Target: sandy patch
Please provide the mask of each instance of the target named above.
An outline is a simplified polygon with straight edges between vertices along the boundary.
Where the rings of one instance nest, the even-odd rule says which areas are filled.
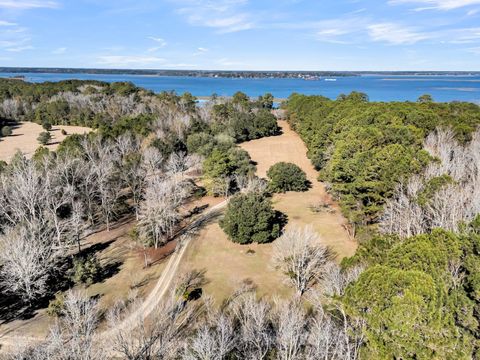
[[[37,140],[38,137],[41,132],[45,131],[41,125],[31,122],[21,122],[13,128],[12,136],[0,138],[0,160],[9,162],[18,150],[24,153],[27,157],[31,157],[39,146],[41,146]],[[53,137],[47,147],[50,150],[55,150],[62,141],[70,134],[82,134],[90,132],[92,130],[86,127],[72,126],[54,126],[50,132]],[[68,135],[63,135],[61,132],[62,129],[66,131]]]

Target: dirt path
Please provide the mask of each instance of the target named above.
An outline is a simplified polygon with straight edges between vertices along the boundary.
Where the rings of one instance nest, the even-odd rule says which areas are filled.
[[[98,334],[99,340],[107,339],[115,335],[116,331],[122,330],[127,331],[138,324],[138,320],[147,318],[169,292],[173,283],[183,257],[192,239],[188,237],[183,243],[171,256],[165,268],[152,291],[148,295],[140,307],[135,312],[131,314],[115,329],[108,330]],[[0,352],[6,352],[11,351],[20,345],[25,344],[40,343],[46,338],[26,336],[9,335],[0,337]],[[211,216],[222,209],[227,205],[228,201],[226,200],[209,209],[197,219],[193,221],[190,225],[186,226],[183,232],[187,232],[194,229]]]
[[[273,197],[275,208],[287,214],[289,219],[288,226],[295,224],[302,225],[312,225],[321,236],[324,243],[330,246],[336,251],[340,258],[353,255],[357,247],[356,241],[349,238],[348,234],[344,227],[346,221],[340,212],[338,207],[327,193],[323,184],[317,181],[318,173],[315,169],[306,155],[307,149],[299,135],[292,130],[286,121],[278,121],[283,133],[279,136],[269,137],[244,143],[240,146],[249,153],[251,157],[257,164],[257,176],[264,177],[271,166],[281,161],[295,163],[305,172],[312,185],[311,189],[306,192],[291,192],[284,194],[278,194]],[[311,205],[319,202],[327,200],[333,204],[331,213],[327,212],[314,213],[310,208]]]

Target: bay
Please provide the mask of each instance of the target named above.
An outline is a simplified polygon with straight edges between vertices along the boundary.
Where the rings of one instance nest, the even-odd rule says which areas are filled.
[[[290,79],[274,78],[229,78],[160,76],[93,74],[71,73],[67,74],[49,73],[1,73],[0,77],[24,76],[26,81],[33,82],[58,81],[71,79],[88,80],[97,80],[109,82],[130,81],[136,85],[156,92],[167,91],[174,91],[179,94],[189,92],[198,97],[206,97],[215,93],[221,96],[231,96],[237,91],[241,91],[252,97],[258,96],[268,92],[273,94],[276,99],[284,99],[294,92],[309,95],[321,95],[334,99],[340,94],[346,94],[352,91],[359,91],[368,94],[371,101],[416,101],[421,94],[431,94],[435,101],[443,102],[456,101],[466,101],[480,104],[480,76],[458,76],[434,75],[430,76],[368,75],[330,79],[307,80],[294,78]]]

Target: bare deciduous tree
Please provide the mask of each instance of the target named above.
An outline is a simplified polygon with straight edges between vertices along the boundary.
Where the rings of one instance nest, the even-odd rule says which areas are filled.
[[[192,304],[186,304],[181,300],[177,299],[173,294],[157,306],[148,319],[145,319],[142,312],[137,312],[141,304],[140,300],[136,299],[128,306],[125,304],[118,304],[108,313],[108,320],[110,327],[114,332],[112,342],[113,349],[123,357],[130,360],[139,359],[167,359],[174,358],[178,353],[181,346],[182,338],[186,336],[186,330],[193,325],[193,319],[197,316],[198,308]],[[133,313],[132,323],[125,325],[124,319],[131,319]]]
[[[0,212],[10,226],[16,226],[19,222],[33,224],[43,217],[45,210],[44,206],[48,195],[45,180],[44,173],[36,167],[34,162],[22,156],[14,161],[9,172],[0,176]]]
[[[433,228],[438,227],[457,232],[459,223],[471,221],[480,211],[480,130],[476,131],[472,136],[471,142],[465,146],[460,145],[455,139],[453,131],[449,129],[445,130],[439,129],[428,136],[425,141],[424,147],[433,156],[440,160],[429,164],[422,174],[413,176],[405,183],[398,186],[392,199],[387,202],[380,225],[382,232],[397,234],[403,237],[407,237],[428,232]],[[453,181],[447,181],[426,198],[419,202],[419,197],[426,191],[432,191],[428,188],[430,180],[444,176],[450,177]]]
[[[145,165],[143,152],[141,148],[141,142],[139,138],[128,133],[119,137],[116,141],[116,145],[120,158],[120,170],[119,174],[124,184],[130,191],[135,212],[136,218],[138,221],[139,215],[139,209],[146,183],[148,171]]]
[[[65,297],[64,308],[62,312],[63,316],[59,320],[56,325],[51,328],[48,340],[49,344],[47,348],[52,359],[77,359],[86,360],[107,359],[103,346],[96,343],[95,336],[99,318],[99,314],[96,301],[89,298],[84,292],[78,291],[69,291]]]
[[[91,185],[96,188],[102,214],[108,231],[110,227],[111,220],[115,213],[116,208],[121,189],[121,183],[119,178],[118,169],[119,155],[114,146],[110,142],[104,141],[101,137],[97,137],[92,141],[85,139],[82,144],[90,165],[94,181]]]
[[[284,360],[292,360],[304,358],[302,351],[306,343],[308,331],[307,317],[303,309],[298,300],[291,302],[285,302],[277,303],[276,324],[277,328],[276,337],[276,341],[277,359]]]
[[[44,295],[47,290],[47,282],[49,274],[53,267],[53,261],[55,253],[52,247],[52,239],[53,233],[49,229],[48,225],[36,222],[7,229],[4,234],[0,236],[0,277],[1,281],[6,287],[10,291],[19,295],[27,302]]]
[[[287,282],[294,286],[297,292],[297,295],[301,296],[322,278],[326,264],[330,262],[335,254],[327,247],[321,244],[321,240],[311,227],[308,226],[303,228],[296,227],[286,230],[284,234],[274,243],[274,254],[273,259],[275,266],[281,270],[287,278]]]
[[[166,180],[159,176],[153,176],[148,182],[145,194],[145,199],[142,203],[140,209],[140,213],[138,226],[141,234],[145,239],[152,239],[156,248],[166,241],[166,237],[171,236],[172,232],[180,217],[178,212],[178,208],[182,203],[187,195],[186,188],[179,183],[174,179],[170,180]]]
[[[256,300],[255,294],[248,293],[231,302],[232,312],[240,325],[240,336],[238,346],[240,353],[244,355],[246,359],[265,359],[272,348],[274,344],[274,331],[272,321],[272,308],[270,304],[263,300],[259,301]]]
[[[188,340],[182,355],[182,359],[189,360],[219,360],[226,359],[229,354],[234,350],[236,338],[232,319],[224,314],[219,313],[215,313],[206,324],[200,327],[192,338]]]

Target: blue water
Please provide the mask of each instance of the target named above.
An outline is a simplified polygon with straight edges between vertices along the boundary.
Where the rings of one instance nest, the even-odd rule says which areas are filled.
[[[9,77],[17,75],[24,75],[27,81],[33,82],[56,81],[69,79],[98,80],[110,82],[119,81],[130,81],[139,86],[157,92],[173,90],[180,94],[189,92],[196,96],[208,96],[214,93],[223,96],[231,96],[237,91],[243,91],[248,95],[254,97],[270,92],[277,98],[286,98],[293,92],[311,95],[322,95],[333,99],[342,93],[349,93],[353,91],[360,91],[368,94],[371,101],[414,101],[421,95],[426,93],[432,95],[435,101],[445,102],[452,101],[468,101],[480,104],[480,76],[415,76],[367,75],[356,77],[339,77],[336,81],[292,79],[279,79],[275,78],[257,79],[211,78],[177,77],[162,77],[135,75],[74,74],[26,73],[19,74],[7,73],[1,73],[0,77]]]

